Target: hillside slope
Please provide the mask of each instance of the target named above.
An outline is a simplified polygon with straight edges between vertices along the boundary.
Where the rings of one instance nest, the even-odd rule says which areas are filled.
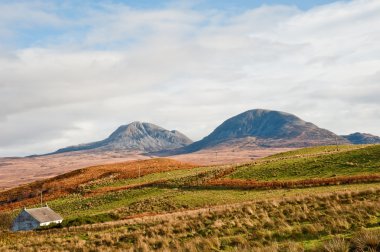
[[[155,159],[86,168],[31,185],[35,191],[27,191],[28,187],[20,187],[13,198],[0,193],[1,200],[9,201],[0,203],[0,247],[5,251],[36,250],[112,250],[129,251],[137,248],[142,251],[202,251],[206,250],[231,251],[237,250],[248,251],[288,251],[326,251],[320,246],[334,235],[348,239],[355,232],[371,229],[378,229],[380,208],[379,201],[380,193],[380,145],[368,146],[351,145],[347,146],[327,146],[302,149],[276,155],[244,165],[228,166],[197,167],[167,159]],[[65,217],[62,224],[43,230],[14,233],[5,231],[23,206],[34,207],[39,203],[39,190],[44,189],[44,199],[53,210]],[[289,187],[272,187],[282,179],[290,182],[300,178],[311,178],[320,183],[293,184]],[[238,178],[226,178],[229,174],[235,175],[241,171],[249,171]],[[248,187],[252,182],[258,184],[267,183],[266,187]],[[369,244],[378,248],[380,241],[376,237]],[[356,246],[358,239],[354,236],[352,248]],[[334,183],[326,183],[327,179],[336,179]],[[363,249],[359,251],[377,251],[377,249]],[[229,184],[213,183],[219,180]],[[341,180],[349,176],[356,179]],[[271,180],[270,184],[260,180]],[[362,178],[370,173],[372,177]]]
[[[259,181],[297,180],[315,178],[329,178],[339,176],[368,175],[380,174],[380,145],[373,145],[364,147],[357,146],[357,149],[351,149],[350,146],[346,147],[342,146],[340,151],[334,151],[333,148],[320,147],[309,149],[304,149],[287,153],[274,155],[272,161],[270,156],[260,162],[251,164],[241,167],[228,177],[238,179],[249,179]],[[317,151],[325,148],[325,152]]]
[[[28,203],[38,201],[40,193],[42,190],[45,199],[53,199],[68,194],[77,192],[88,183],[93,184],[100,181],[105,181],[131,179],[150,174],[155,173],[185,169],[191,169],[196,167],[194,164],[188,163],[162,158],[154,159],[116,163],[94,166],[76,170],[51,178],[34,182],[4,191],[0,195],[0,209],[5,206],[10,204],[15,206],[20,205],[27,205]]]

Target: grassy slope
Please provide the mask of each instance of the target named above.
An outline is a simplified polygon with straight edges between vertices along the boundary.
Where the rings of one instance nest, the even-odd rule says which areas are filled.
[[[164,189],[153,187],[107,193],[105,194],[87,198],[78,194],[74,194],[49,202],[50,206],[66,218],[77,218],[81,216],[85,216],[117,211],[121,218],[123,218],[146,212],[157,213],[205,207],[216,205],[268,199],[279,199],[285,197],[300,196],[305,194],[310,195],[316,195],[333,191],[358,190],[362,190],[371,187],[380,189],[380,183],[376,183],[370,185],[364,184],[321,187],[311,188],[302,188],[290,190],[286,189],[272,190],[225,190],[221,189],[209,190],[182,190]]]
[[[123,179],[115,178],[107,178],[99,180],[92,181],[89,183],[84,184],[80,187],[85,191],[90,192],[104,191],[108,188],[117,188],[132,185],[150,183],[155,181],[170,180],[175,180],[188,177],[193,176],[202,172],[212,171],[219,168],[215,167],[200,167],[198,168],[185,169],[175,170],[171,170],[163,172],[158,172],[149,174],[136,178]]]
[[[303,148],[291,151],[283,152],[266,157],[261,160],[272,160],[278,158],[285,158],[301,156],[315,156],[328,154],[337,153],[363,148],[368,146],[370,145],[341,145],[337,146],[319,146]]]
[[[269,160],[244,166],[228,176],[229,178],[248,179],[252,179],[264,181],[279,180],[304,179],[309,178],[322,178],[338,176],[343,176],[363,174],[372,174],[380,172],[380,145],[376,145],[363,148],[335,153],[330,154],[329,152],[315,156],[303,156],[298,153],[312,153],[312,151],[298,151],[274,156],[275,160]],[[289,156],[293,158],[284,158]]]
[[[107,250],[127,251],[137,249],[141,251],[149,251],[157,249],[161,251],[218,251],[222,250],[233,251],[251,251],[255,248],[261,248],[257,251],[299,251],[305,244],[308,250],[322,251],[320,245],[325,239],[331,239],[334,235],[355,236],[362,236],[353,233],[362,232],[360,228],[375,229],[380,225],[380,191],[372,189],[358,192],[333,193],[322,195],[244,203],[215,208],[185,212],[174,215],[165,215],[158,217],[147,217],[143,219],[136,219],[75,228],[23,233],[0,233],[0,247],[7,251],[11,250],[18,251],[27,249],[48,250],[68,250],[72,251]],[[380,246],[380,235],[376,233],[369,246]]]
[[[162,242],[161,247],[170,246],[161,239],[178,239],[182,247],[202,241],[219,239],[219,243],[212,245],[219,249],[227,249],[237,241],[248,246],[271,244],[285,235],[290,235],[285,239],[291,239],[310,248],[332,234],[350,234],[361,227],[372,227],[379,226],[379,197],[380,183],[344,185],[291,189],[263,190],[251,190],[205,189],[201,186],[181,187],[181,185],[204,173],[211,174],[210,178],[219,170],[223,170],[230,167],[194,167],[186,165],[181,167],[174,161],[163,160],[153,165],[153,170],[150,162],[142,178],[136,178],[136,165],[130,165],[133,176],[125,169],[117,169],[124,172],[126,176],[117,176],[118,173],[106,171],[107,176],[101,175],[92,179],[88,171],[84,184],[76,185],[73,192],[48,201],[49,205],[70,222],[83,218],[98,222],[127,218],[141,214],[164,213],[211,207],[217,205],[267,200],[277,202],[288,197],[292,198],[289,204],[295,206],[304,204],[298,199],[307,195],[315,200],[312,204],[297,210],[297,216],[320,215],[338,218],[343,213],[341,221],[334,224],[337,231],[330,230],[329,226],[319,225],[320,217],[302,221],[291,213],[271,214],[266,205],[259,204],[254,206],[256,215],[267,211],[267,217],[253,220],[245,214],[226,212],[222,214],[211,213],[227,224],[226,231],[211,226],[205,227],[200,224],[206,220],[204,216],[196,220],[186,216],[181,220],[191,229],[179,229],[178,233],[170,233],[177,228],[173,223],[169,223],[169,235],[165,232],[150,230],[149,224],[140,226],[132,232],[128,226],[122,225],[118,230],[111,227],[105,231],[90,230],[74,232],[66,235],[57,235],[52,238],[36,233],[36,241],[25,239],[25,244],[41,245],[46,240],[51,247],[55,238],[59,243],[64,241],[68,249],[72,249],[81,244],[87,248],[96,248],[97,244],[101,247],[108,242],[111,246],[123,248],[145,244],[147,251],[156,248],[153,240]],[[346,146],[337,151],[332,147],[323,147],[309,148],[275,155],[260,161],[255,164],[240,167],[230,176],[240,178],[262,180],[329,177],[335,175],[347,175],[380,172],[380,146]],[[363,191],[370,188],[373,190],[350,199],[347,205],[344,200],[336,205],[324,202],[322,194],[333,192]],[[168,187],[154,185],[147,187],[125,190],[124,186],[160,181],[169,179]],[[15,239],[21,239],[19,234],[7,236],[3,240],[3,245],[10,249]],[[276,217],[283,220],[277,226],[263,225],[256,221],[263,219],[277,223]],[[351,214],[361,207],[367,207],[366,203],[370,205],[371,212],[359,211],[357,216]],[[103,241],[111,229],[116,234],[108,241]],[[251,233],[256,233],[260,229],[264,237],[253,237]],[[160,230],[160,220],[150,228]],[[147,231],[155,233],[150,239],[143,232]],[[167,170],[164,163],[171,165],[175,169]],[[134,236],[133,241],[122,238]],[[357,200],[365,205],[352,204]],[[248,227],[252,221],[258,226]],[[59,180],[68,176],[64,174]],[[2,238],[0,230],[0,245]]]
[[[148,174],[139,178],[121,179],[114,177],[106,177],[92,180],[79,186],[73,193],[67,194],[48,201],[49,205],[58,212],[65,218],[74,218],[105,213],[115,210],[115,209],[128,207],[132,204],[144,202],[147,208],[123,212],[123,217],[136,213],[140,213],[149,209],[163,211],[168,210],[159,202],[164,198],[181,192],[177,190],[162,189],[154,187],[150,187],[136,188],[132,190],[127,190],[107,191],[110,189],[117,189],[122,188],[127,185],[138,185],[155,181],[170,180],[177,181],[183,178],[195,176],[198,174],[220,169],[220,167],[201,167],[188,169],[186,165],[185,168],[180,170],[175,170],[153,173]],[[33,203],[27,207],[37,207],[40,205]],[[14,215],[20,209],[16,207]],[[93,195],[92,192],[102,192]],[[179,207],[177,205],[175,209]]]
[[[95,186],[99,184],[115,181],[125,181],[136,178],[140,175],[144,176],[155,173],[166,172],[196,168],[195,165],[163,158],[154,159],[130,162],[126,162],[111,164],[95,166],[76,170],[56,177],[35,182],[5,191],[0,194],[0,210],[25,206],[36,204],[39,200],[41,189],[44,193],[44,198],[50,200],[74,193],[81,193],[88,186]]]

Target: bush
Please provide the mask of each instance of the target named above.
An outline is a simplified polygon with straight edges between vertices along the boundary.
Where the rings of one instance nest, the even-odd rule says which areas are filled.
[[[380,230],[371,230],[373,231],[367,230],[361,230],[353,236],[352,240],[351,240],[357,250],[362,251],[371,251],[371,250],[375,251],[379,251],[380,249]]]
[[[325,252],[348,252],[349,250],[349,244],[345,239],[341,238],[334,238],[324,243],[323,247]]]
[[[5,213],[0,213],[0,230],[7,230],[11,228],[13,220],[13,216],[9,213],[7,213],[3,212]]]
[[[119,215],[118,215],[114,213],[104,213],[95,215],[87,216],[81,216],[73,218],[65,219],[61,223],[57,224],[51,224],[47,226],[41,227],[38,229],[43,230],[56,228],[60,228],[74,226],[78,226],[86,224],[89,224],[102,223],[110,221],[118,220],[120,219]]]
[[[79,226],[85,224],[89,224],[102,223],[110,221],[112,221],[120,219],[119,215],[118,215],[114,213],[104,213],[95,215],[87,216],[82,216],[70,219],[67,219],[62,222],[61,226],[64,227],[75,226]]]

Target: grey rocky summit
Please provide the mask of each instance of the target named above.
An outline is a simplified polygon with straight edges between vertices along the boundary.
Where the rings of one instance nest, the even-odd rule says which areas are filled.
[[[138,122],[133,122],[129,124],[121,126],[107,138],[101,141],[85,144],[63,148],[55,152],[56,153],[84,150],[108,150],[112,151],[119,150],[127,150],[147,152],[152,152],[164,150],[168,150],[183,147],[192,143],[190,139],[183,134],[175,130],[170,131],[150,123]]]

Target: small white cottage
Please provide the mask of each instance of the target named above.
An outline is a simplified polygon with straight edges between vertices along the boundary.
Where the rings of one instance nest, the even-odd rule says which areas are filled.
[[[31,230],[54,223],[59,224],[64,220],[60,215],[53,211],[50,207],[46,206],[46,207],[28,209],[24,208],[14,221],[12,227],[12,231]]]

